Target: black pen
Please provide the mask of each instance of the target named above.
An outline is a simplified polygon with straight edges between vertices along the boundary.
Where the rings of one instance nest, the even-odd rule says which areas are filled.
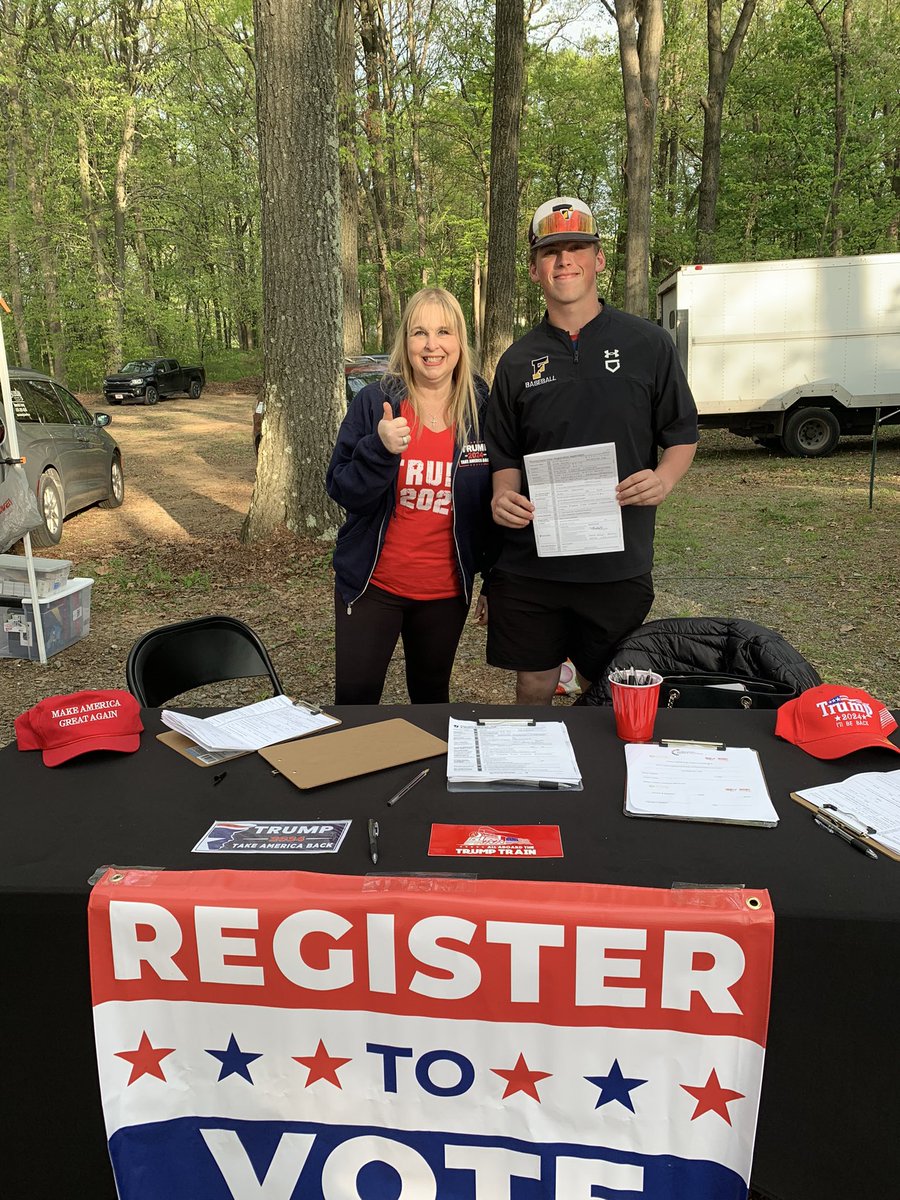
[[[377,865],[379,854],[378,846],[379,824],[376,819],[369,819],[368,824],[369,851],[372,864]]]
[[[547,780],[506,778],[485,780],[485,787],[498,786],[516,787],[525,790],[529,789],[550,790],[577,790],[577,784]]]
[[[830,833],[836,835],[855,849],[869,857],[874,859],[878,857],[876,851],[862,840],[829,819],[818,814],[813,814],[813,820],[818,826]]]
[[[392,806],[428,774],[430,769],[426,768],[418,774],[387,801],[387,806]]]

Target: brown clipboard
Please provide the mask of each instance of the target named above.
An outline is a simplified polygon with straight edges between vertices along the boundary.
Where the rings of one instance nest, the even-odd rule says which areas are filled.
[[[838,825],[847,832],[876,851],[879,855],[883,855],[895,861],[900,861],[900,855],[877,840],[877,834],[865,834],[858,828],[842,822],[840,818],[840,811],[836,809],[826,808],[794,792],[790,792],[790,798],[795,801],[815,815],[821,813],[831,822]]]
[[[203,767],[217,766],[222,763],[238,757],[242,757],[253,752],[248,750],[232,751],[206,751],[196,743],[177,731],[171,730],[156,735],[156,739],[163,744],[168,746],[196,765]]]
[[[402,719],[398,718],[319,735],[312,739],[287,742],[261,749],[258,753],[276,770],[301,789],[309,789],[447,753],[447,742]]]

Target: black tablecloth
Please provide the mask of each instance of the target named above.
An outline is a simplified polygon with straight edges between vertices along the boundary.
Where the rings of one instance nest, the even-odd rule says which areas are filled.
[[[384,801],[419,769],[409,765],[302,793],[255,754],[204,770],[157,742],[158,714],[145,712],[146,731],[136,755],[94,754],[48,770],[37,753],[0,750],[0,774],[5,802],[0,860],[0,902],[5,935],[13,942],[6,962],[4,1083],[9,1108],[3,1192],[38,1200],[65,1195],[114,1200],[115,1191],[106,1153],[93,1049],[86,933],[87,880],[101,864],[179,869],[293,867],[270,856],[199,857],[190,850],[214,820],[354,818],[339,854],[302,860],[311,870],[358,874],[371,873],[364,818],[377,815],[381,824],[379,872],[478,871],[483,877],[581,881],[661,887],[683,882],[768,888],[775,911],[775,957],[770,1028],[752,1185],[776,1200],[844,1200],[853,1194],[877,1200],[894,1195],[900,1175],[900,1096],[894,1078],[900,1054],[895,992],[900,975],[900,863],[870,860],[814,826],[810,813],[789,798],[789,791],[838,780],[858,771],[896,769],[900,762],[884,750],[861,751],[835,763],[822,763],[774,736],[774,712],[661,711],[656,734],[716,740],[758,748],[780,821],[776,830],[629,819],[623,815],[624,755],[608,709],[511,710],[452,706],[332,709],[349,726],[400,715],[445,738],[448,715],[530,715],[565,719],[584,779],[584,791],[572,793],[447,793],[443,759],[433,760],[431,774],[392,809]],[[431,822],[560,824],[565,858],[522,861],[428,859],[427,846]]]

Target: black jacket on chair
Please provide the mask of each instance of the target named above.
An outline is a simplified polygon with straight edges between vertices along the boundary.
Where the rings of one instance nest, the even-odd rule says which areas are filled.
[[[617,667],[633,667],[640,670],[652,670],[662,675],[720,674],[790,685],[799,693],[822,682],[814,668],[786,639],[773,630],[742,619],[714,617],[694,617],[657,620],[642,625],[618,644],[603,678],[592,685],[578,703],[590,705],[610,705],[611,699],[606,674]]]

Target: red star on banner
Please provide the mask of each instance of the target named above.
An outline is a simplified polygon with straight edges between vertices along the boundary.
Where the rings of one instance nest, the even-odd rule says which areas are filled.
[[[120,1057],[132,1064],[132,1069],[127,1087],[146,1074],[153,1075],[166,1083],[166,1078],[161,1065],[161,1060],[174,1052],[174,1048],[153,1048],[145,1030],[141,1036],[138,1048],[132,1051],[116,1052],[115,1056]]]
[[[508,1070],[492,1068],[491,1071],[507,1081],[507,1086],[502,1096],[503,1100],[520,1091],[524,1092],[540,1103],[536,1084],[541,1080],[550,1077],[552,1073],[530,1070],[525,1062],[524,1055],[520,1052],[514,1068]]]
[[[731,1126],[731,1121],[727,1106],[730,1102],[744,1097],[744,1094],[722,1087],[719,1083],[715,1069],[713,1068],[705,1085],[699,1086],[679,1085],[697,1100],[697,1106],[691,1118],[692,1121],[707,1112],[714,1112],[721,1117]]]
[[[322,1040],[320,1038],[315,1054],[307,1057],[295,1056],[293,1060],[308,1068],[309,1074],[304,1086],[308,1087],[319,1079],[324,1079],[341,1090],[342,1086],[337,1077],[337,1071],[352,1059],[329,1056]]]

